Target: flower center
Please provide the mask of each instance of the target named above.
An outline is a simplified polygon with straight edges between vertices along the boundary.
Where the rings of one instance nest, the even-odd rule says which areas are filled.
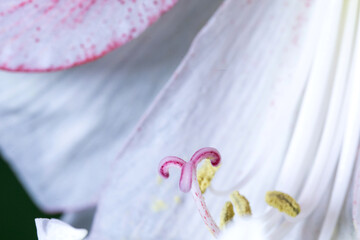
[[[177,157],[171,156],[164,158],[159,165],[159,174],[165,178],[169,178],[169,167],[176,167],[181,169],[181,174],[179,184],[180,190],[184,192],[191,192],[194,200],[201,216],[205,224],[216,239],[219,236],[221,227],[222,230],[234,217],[234,204],[237,214],[240,216],[248,216],[252,214],[252,211],[248,200],[237,191],[233,191],[230,195],[231,202],[227,201],[224,206],[221,213],[220,219],[220,228],[217,225],[210,214],[202,195],[210,185],[212,180],[219,168],[221,158],[219,153],[216,149],[208,147],[200,149],[194,154],[189,162],[187,162]],[[287,194],[277,191],[270,191],[266,193],[265,200],[267,204],[290,216],[295,217],[300,213],[300,206],[292,197]],[[207,161],[196,172],[196,167],[203,160]]]

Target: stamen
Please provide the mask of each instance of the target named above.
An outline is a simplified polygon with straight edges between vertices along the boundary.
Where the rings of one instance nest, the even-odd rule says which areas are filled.
[[[210,159],[212,166],[218,166],[220,162],[221,158],[219,153],[216,149],[212,148],[202,148],[194,154],[189,162],[185,162],[185,161],[177,157],[170,156],[165,158],[160,162],[159,167],[159,174],[165,178],[169,178],[169,167],[173,166],[181,168],[181,174],[179,183],[179,187],[181,191],[186,192],[191,191],[194,200],[201,216],[204,222],[209,229],[212,234],[217,238],[220,232],[219,228],[213,219],[208,210],[203,197],[200,190],[198,181],[196,175],[196,167],[199,162],[205,159]]]
[[[277,191],[270,191],[266,193],[265,201],[266,199],[267,204],[273,207],[278,209],[281,212],[283,212],[292,217],[296,217],[300,212],[300,205],[296,202],[297,201],[287,194]]]
[[[221,213],[220,218],[220,228],[223,229],[233,218],[235,214],[234,211],[233,204],[229,201],[227,201],[224,206]]]
[[[252,215],[251,208],[248,200],[242,195],[240,195],[238,191],[233,191],[230,196],[230,198],[232,202],[235,206],[236,211],[240,217],[241,216]]]
[[[202,194],[204,194],[206,190],[209,186],[216,172],[219,168],[220,167],[213,167],[209,159],[205,159],[207,160],[205,161],[197,172],[197,178],[199,183],[200,189]]]

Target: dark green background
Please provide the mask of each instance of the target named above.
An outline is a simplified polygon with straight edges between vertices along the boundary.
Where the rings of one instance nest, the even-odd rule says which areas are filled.
[[[34,204],[19,182],[7,163],[2,158],[0,154],[0,187],[1,191],[0,204],[0,240],[28,240],[37,239],[36,230],[34,219],[40,217],[50,218],[53,217],[58,217],[61,215],[48,215],[40,211]]]

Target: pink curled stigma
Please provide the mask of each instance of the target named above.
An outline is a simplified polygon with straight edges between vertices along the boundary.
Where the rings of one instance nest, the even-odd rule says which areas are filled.
[[[219,165],[221,160],[221,157],[218,151],[215,148],[207,147],[201,149],[194,153],[192,157],[189,162],[187,162],[180,158],[173,156],[169,156],[162,159],[159,165],[159,174],[165,178],[169,178],[169,168],[173,166],[181,169],[181,174],[179,184],[180,191],[187,192],[191,191],[193,198],[201,216],[205,224],[216,239],[220,235],[220,230],[216,223],[211,216],[207,207],[204,199],[200,190],[199,185],[196,174],[196,167],[202,160],[206,159],[210,159],[211,164],[215,167]]]
[[[205,147],[200,149],[194,153],[189,162],[187,162],[180,158],[175,156],[170,156],[166,157],[160,161],[159,168],[159,172],[162,177],[167,178],[169,177],[169,167],[177,167],[181,169],[181,174],[179,183],[179,187],[181,191],[185,192],[189,192],[191,188],[192,184],[192,179],[193,171],[196,171],[196,167],[201,161],[205,159],[209,159],[214,167],[219,166],[221,159],[220,153],[214,148],[209,147]]]

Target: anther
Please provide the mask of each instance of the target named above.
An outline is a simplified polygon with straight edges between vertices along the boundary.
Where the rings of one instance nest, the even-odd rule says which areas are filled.
[[[227,201],[224,206],[221,213],[220,218],[220,228],[223,229],[233,218],[235,214],[234,212],[233,205],[230,201]]]
[[[242,195],[237,191],[233,191],[230,196],[230,198],[235,207],[236,211],[239,216],[243,216],[250,215],[252,214],[250,205],[248,200]]]
[[[281,212],[283,212],[292,217],[296,217],[300,212],[300,206],[296,201],[296,200],[289,195],[282,192],[276,191],[269,191],[266,193],[265,200],[268,205],[278,209]]]
[[[200,189],[202,194],[204,194],[206,190],[210,185],[213,178],[216,172],[219,168],[220,167],[215,167],[211,164],[210,160],[206,159],[206,160],[202,165],[197,172],[197,177],[199,184]]]

